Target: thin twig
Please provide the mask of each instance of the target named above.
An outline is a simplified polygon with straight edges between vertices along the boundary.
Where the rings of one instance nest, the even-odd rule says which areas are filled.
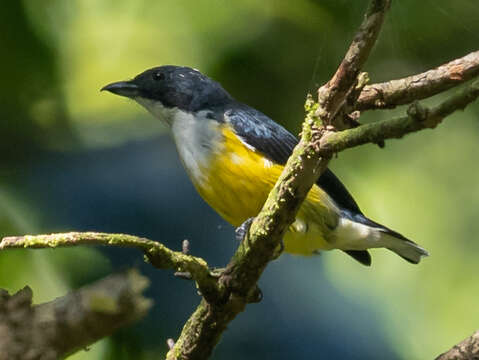
[[[429,128],[434,128],[441,123],[444,118],[456,111],[464,109],[467,105],[476,100],[479,96],[479,81],[475,81],[461,91],[442,102],[438,105],[430,109],[423,107],[417,103],[413,103],[409,108],[408,115],[401,117],[362,125],[353,129],[337,132],[329,132],[322,137],[320,141],[321,151],[327,153],[335,153],[348,148],[368,143],[376,143],[380,141],[392,138],[400,138],[407,134]]]
[[[392,108],[430,97],[463,83],[479,75],[479,51],[475,51],[461,58],[456,59],[431,70],[415,75],[382,83],[374,84],[365,86],[360,95],[356,105],[356,110],[363,110]]]
[[[318,90],[318,102],[319,104],[318,115],[321,119],[323,124],[331,124],[332,119],[343,104],[346,98],[347,93],[350,92],[377,39],[387,10],[390,6],[390,1],[378,0],[372,0],[369,5],[365,18],[354,38],[348,50],[336,72],[330,80]]]

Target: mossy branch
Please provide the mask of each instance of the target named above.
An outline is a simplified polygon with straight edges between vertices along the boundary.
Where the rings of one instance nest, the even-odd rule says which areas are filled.
[[[462,110],[479,97],[479,81],[475,81],[461,91],[431,109],[425,107],[416,102],[411,105],[407,111],[407,115],[393,119],[385,120],[363,125],[355,128],[338,132],[329,131],[321,138],[320,143],[321,152],[327,154],[336,153],[348,148],[368,143],[377,143],[384,140],[394,138],[401,138],[407,134],[425,129],[433,129],[443,121],[449,115],[458,110]]]
[[[0,250],[4,249],[21,248],[45,248],[68,247],[79,245],[100,245],[133,248],[137,249],[143,252],[150,263],[155,267],[159,269],[170,269],[181,272],[189,272],[198,285],[199,289],[206,298],[214,298],[218,297],[219,288],[215,279],[211,275],[208,265],[205,260],[180,252],[171,250],[159,242],[154,241],[141,237],[123,234],[114,234],[91,232],[71,232],[46,235],[29,235],[3,238],[0,243]]]
[[[365,86],[360,95],[355,105],[355,109],[363,111],[364,110],[393,108],[400,105],[409,104],[415,101],[427,98],[457,86],[469,80],[479,76],[479,51],[475,51],[461,58],[456,59],[440,66],[422,73],[400,79],[391,80],[383,83],[373,84]]]
[[[123,273],[111,275],[92,284],[81,288],[55,300],[44,304],[32,305],[32,290],[27,287],[10,296],[5,290],[0,290],[0,360],[56,360],[82,349],[95,342],[111,334],[116,330],[131,324],[145,316],[153,304],[151,300],[143,297],[142,293],[149,285],[149,280],[135,270],[131,270]]]
[[[357,78],[371,51],[376,41],[383,23],[385,15],[391,4],[391,0],[371,0],[366,13],[365,18],[362,23],[337,70],[331,79],[324,85],[319,88],[318,93],[318,101],[319,105],[318,114],[325,125],[330,124],[334,125],[334,117],[344,103],[348,94],[357,82]]]

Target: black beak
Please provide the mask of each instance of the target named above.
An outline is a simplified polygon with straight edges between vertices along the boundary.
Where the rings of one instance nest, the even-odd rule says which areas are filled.
[[[104,91],[105,90],[118,95],[131,98],[135,97],[140,95],[139,88],[138,86],[131,81],[122,81],[118,82],[115,82],[107,85],[103,87],[100,91]]]

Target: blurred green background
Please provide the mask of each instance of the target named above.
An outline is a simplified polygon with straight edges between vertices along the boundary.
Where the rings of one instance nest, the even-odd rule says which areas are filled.
[[[299,130],[306,93],[330,78],[362,18],[367,1],[339,0],[228,0],[74,0],[3,1],[0,13],[0,104],[0,236],[73,230],[90,230],[133,233],[159,240],[176,249],[184,238],[190,239],[193,254],[205,257],[211,265],[224,266],[235,249],[233,230],[203,203],[186,177],[164,127],[134,103],[99,91],[108,82],[130,78],[147,68],[164,64],[189,65],[220,81],[232,95],[269,115],[296,134]],[[388,142],[383,150],[371,145],[343,152],[331,164],[368,216],[397,230],[427,248],[432,256],[414,267],[388,251],[373,250],[373,267],[365,268],[338,251],[307,259],[285,255],[270,265],[260,283],[264,296],[263,303],[252,305],[232,323],[215,352],[214,359],[288,359],[292,358],[361,359],[428,359],[440,353],[479,328],[479,316],[475,310],[479,288],[478,238],[479,172],[476,155],[479,138],[478,103],[450,117],[440,128]],[[156,359],[166,352],[165,339],[178,336],[182,325],[199,301],[193,284],[173,278],[171,273],[150,269],[136,252],[119,249],[74,248],[51,251],[11,251],[0,254],[0,287],[14,292],[27,284],[33,288],[36,302],[47,301],[115,270],[136,265],[153,280],[148,294],[156,304],[147,319],[76,355],[71,359]],[[374,82],[419,72],[479,48],[479,8],[476,1],[464,0],[394,1],[380,38],[366,69]],[[361,121],[373,121],[405,112],[404,108],[389,112],[367,112]],[[426,102],[436,104],[441,95]]]

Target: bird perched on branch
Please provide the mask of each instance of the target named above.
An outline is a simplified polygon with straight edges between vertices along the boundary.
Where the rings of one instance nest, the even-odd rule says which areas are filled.
[[[221,85],[194,69],[176,66],[162,66],[147,70],[131,80],[112,83],[102,89],[134,100],[169,127],[182,162],[195,187],[204,200],[226,220],[234,226],[240,226],[248,219],[258,214],[298,141],[291,133],[262,113],[235,100]],[[364,265],[371,265],[371,258],[367,248],[387,248],[412,263],[419,263],[421,257],[429,255],[426,250],[400,234],[365,217],[354,199],[335,175],[328,169],[320,177],[308,194],[297,214],[296,219],[285,235],[283,241],[285,251],[294,254],[311,255],[323,250],[340,249]]]

